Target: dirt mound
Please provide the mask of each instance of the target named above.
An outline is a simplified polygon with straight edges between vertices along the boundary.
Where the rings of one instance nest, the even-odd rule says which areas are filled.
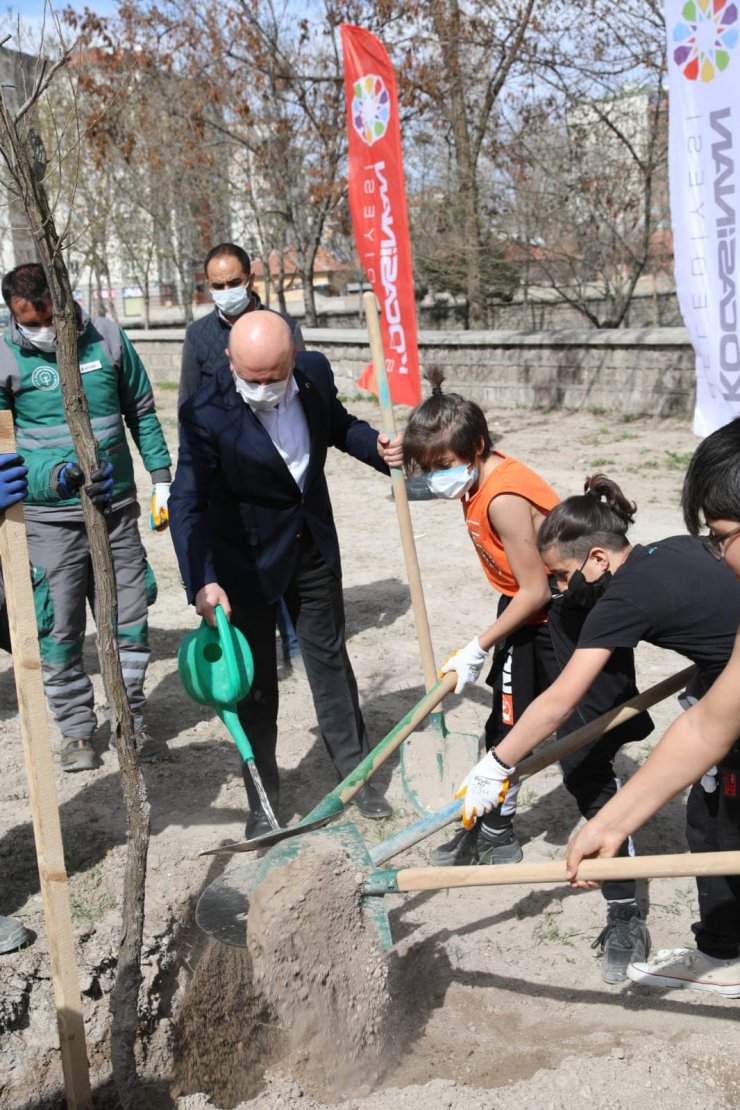
[[[225,1110],[254,1095],[262,1088],[264,1069],[277,1054],[283,1039],[265,999],[254,990],[250,956],[246,949],[230,947],[212,940],[206,946],[198,962],[183,1003],[175,1034],[175,1073],[172,1091],[174,1096],[205,1092]]]
[[[362,916],[356,869],[342,847],[321,835],[312,837],[310,845],[302,846],[294,860],[270,872],[258,887],[250,909],[248,938],[256,983],[289,1031],[293,1052],[300,1054],[307,1076],[334,1091],[357,1092],[376,1082],[381,1074],[389,1007],[387,963],[372,926]]]

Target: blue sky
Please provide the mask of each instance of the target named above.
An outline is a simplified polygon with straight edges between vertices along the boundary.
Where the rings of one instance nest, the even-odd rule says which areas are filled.
[[[23,0],[23,3],[7,3],[5,9],[15,17],[21,8],[23,21],[38,20],[43,13],[44,7],[43,0]],[[71,5],[75,10],[82,11],[87,6],[98,14],[103,15],[113,14],[117,8],[117,4],[112,0],[88,0],[87,4],[80,0],[72,0]],[[59,11],[66,6],[66,0],[58,5]]]

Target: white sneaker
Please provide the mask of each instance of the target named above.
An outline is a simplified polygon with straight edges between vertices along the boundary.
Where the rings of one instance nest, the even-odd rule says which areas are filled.
[[[630,980],[641,985],[674,988],[686,988],[710,992],[729,998],[740,998],[740,958],[727,960],[711,957],[694,948],[661,949],[651,961],[642,963],[631,963],[626,972]]]

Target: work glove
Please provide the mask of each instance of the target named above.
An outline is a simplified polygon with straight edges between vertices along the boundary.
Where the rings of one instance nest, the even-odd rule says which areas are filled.
[[[91,482],[85,486],[85,492],[93,505],[105,514],[110,512],[114,482],[113,475],[113,463],[104,461],[91,476]]]
[[[167,530],[169,525],[168,506],[171,482],[157,482],[153,484],[151,500],[150,527],[153,531],[160,532]]]
[[[27,493],[28,487],[27,477],[28,471],[23,458],[15,453],[2,453],[0,457],[0,511],[4,511],[12,505],[24,499]]]
[[[56,490],[61,500],[65,500],[69,499],[77,495],[84,481],[84,476],[82,471],[78,464],[73,462],[62,463],[56,472],[55,479]]]
[[[109,512],[113,486],[113,465],[108,461],[99,466],[91,476],[91,481],[85,487],[85,492],[94,506],[104,512]],[[61,499],[65,500],[78,495],[84,481],[84,475],[79,465],[75,462],[63,463],[57,472],[56,477],[56,488]]]
[[[515,766],[507,766],[498,759],[491,749],[468,774],[455,795],[456,798],[463,798],[462,823],[466,829],[471,829],[477,820],[496,807],[501,805],[506,795],[509,785],[509,779],[515,770]]]
[[[487,652],[482,649],[477,637],[450,656],[441,668],[440,677],[450,671],[456,671],[458,680],[454,691],[457,695],[468,685],[476,682],[487,657]]]

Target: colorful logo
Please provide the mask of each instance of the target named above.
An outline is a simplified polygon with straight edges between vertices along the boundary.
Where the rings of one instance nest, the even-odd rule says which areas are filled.
[[[383,138],[389,125],[390,117],[390,95],[383,80],[377,75],[369,74],[358,79],[354,84],[351,111],[353,125],[357,133],[368,146]]]
[[[673,29],[673,41],[678,44],[673,53],[674,62],[680,68],[687,79],[693,81],[700,77],[702,82],[710,82],[729,65],[731,50],[736,46],[738,39],[737,21],[738,13],[736,3],[725,0],[687,0],[681,11],[682,20]]]
[[[31,377],[32,385],[36,388],[45,391],[50,391],[58,387],[60,381],[58,372],[55,368],[48,366],[38,366],[33,371]]]

